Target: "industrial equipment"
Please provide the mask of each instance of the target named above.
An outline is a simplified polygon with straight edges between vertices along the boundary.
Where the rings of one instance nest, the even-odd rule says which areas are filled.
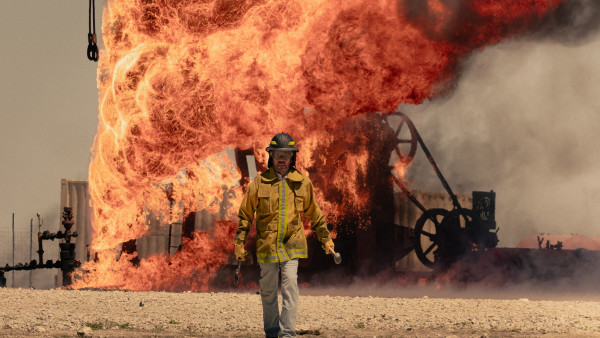
[[[78,237],[77,232],[71,232],[72,225],[74,225],[72,207],[64,207],[62,215],[63,219],[62,223],[64,227],[64,232],[60,230],[56,233],[52,233],[48,231],[41,232],[42,221],[39,221],[38,242],[38,249],[39,261],[33,260],[28,263],[19,263],[13,266],[6,265],[0,268],[0,286],[5,288],[6,284],[5,272],[13,271],[42,269],[61,268],[63,280],[63,286],[71,285],[71,274],[75,268],[81,265],[79,261],[75,259],[75,243],[71,243],[71,238]],[[55,239],[64,239],[65,243],[59,243],[60,251],[60,260],[55,261],[47,260],[44,264],[44,259],[43,240],[53,240]],[[38,220],[40,219],[38,213]]]
[[[433,169],[453,203],[453,209],[449,210],[438,208],[426,209],[413,195],[398,177],[392,176],[393,181],[402,191],[423,213],[418,219],[414,227],[415,233],[415,252],[420,261],[428,267],[445,267],[454,262],[461,256],[467,254],[481,254],[484,250],[496,247],[498,240],[495,219],[495,191],[488,192],[474,191],[472,199],[472,209],[464,208],[460,203],[444,177],[413,123],[404,113],[392,114],[401,118],[395,131],[398,144],[410,144],[409,152],[404,154],[399,150],[398,146],[394,147],[399,159],[406,166],[410,165],[416,152],[417,144],[421,147]],[[405,125],[409,132],[410,138],[399,138]]]

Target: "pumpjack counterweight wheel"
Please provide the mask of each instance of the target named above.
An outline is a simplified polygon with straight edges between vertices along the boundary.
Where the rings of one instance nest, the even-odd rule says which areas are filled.
[[[456,261],[459,257],[476,249],[479,255],[484,248],[483,243],[476,243],[479,237],[477,233],[473,233],[473,211],[469,209],[455,209],[451,211],[443,209],[429,209],[418,219],[415,225],[415,252],[420,261],[426,266],[430,268],[441,267]]]
[[[390,127],[394,129],[394,136],[396,140],[394,151],[392,152],[405,167],[409,166],[412,162],[417,149],[418,138],[416,129],[413,123],[405,114],[398,112],[385,116],[385,121]],[[394,128],[395,123],[399,124]]]
[[[439,236],[440,229],[442,221],[449,213],[449,211],[445,209],[429,209],[418,219],[415,225],[415,252],[420,261],[427,267],[432,268],[435,264],[435,256],[439,247],[441,238]]]

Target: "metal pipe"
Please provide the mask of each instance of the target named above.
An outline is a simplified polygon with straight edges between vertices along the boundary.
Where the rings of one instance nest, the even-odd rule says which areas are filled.
[[[33,261],[32,260],[32,249],[33,239],[32,240],[33,233],[33,218],[31,218],[30,221],[30,253],[29,262]],[[29,279],[29,287],[32,288],[33,288],[32,279],[32,270],[30,270]]]
[[[41,228],[42,224],[42,221],[40,217],[40,216],[39,212],[37,215],[38,221],[38,252],[37,250],[39,257],[39,265],[44,264],[43,257],[44,250],[43,249],[43,244]]]
[[[12,213],[12,265],[14,268],[15,264],[15,238],[14,219],[14,213]],[[14,274],[14,269],[12,272],[12,285],[13,289],[15,287]]]

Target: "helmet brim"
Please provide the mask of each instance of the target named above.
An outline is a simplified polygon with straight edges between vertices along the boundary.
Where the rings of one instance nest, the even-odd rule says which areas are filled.
[[[300,151],[298,149],[290,148],[274,148],[269,146],[269,147],[266,148],[267,153],[268,152],[275,151],[292,152],[296,152]]]

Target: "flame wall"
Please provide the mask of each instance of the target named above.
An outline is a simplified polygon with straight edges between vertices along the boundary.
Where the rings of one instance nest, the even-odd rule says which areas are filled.
[[[369,196],[356,196],[354,189],[348,189],[364,169],[368,158],[363,151],[355,151],[343,161],[333,162],[321,154],[336,141],[352,146],[357,135],[338,127],[358,115],[380,111],[394,111],[399,104],[418,104],[450,89],[454,72],[462,57],[477,49],[523,32],[558,5],[561,0],[503,1],[477,0],[460,1],[322,0],[138,0],[134,1],[109,1],[103,13],[103,33],[105,48],[101,51],[98,74],[100,97],[99,124],[90,165],[90,190],[93,206],[94,247],[101,255],[100,262],[86,264],[90,272],[74,286],[108,287],[134,289],[206,289],[211,274],[233,248],[232,239],[222,243],[199,233],[185,251],[173,258],[176,264],[167,265],[162,257],[149,258],[134,268],[123,258],[115,265],[113,249],[123,242],[139,237],[147,231],[146,218],[150,211],[157,211],[167,219],[181,210],[168,209],[167,196],[183,203],[186,213],[202,208],[217,208],[224,193],[232,196],[229,221],[215,225],[220,238],[230,236],[242,193],[236,168],[221,152],[226,147],[256,149],[258,159],[264,158],[262,151],[274,133],[286,131],[294,137],[300,148],[298,163],[300,169],[312,167],[328,168],[331,182],[344,194],[343,202],[328,200],[322,190],[318,192],[325,210],[334,216],[344,212],[344,203],[362,204]]]

